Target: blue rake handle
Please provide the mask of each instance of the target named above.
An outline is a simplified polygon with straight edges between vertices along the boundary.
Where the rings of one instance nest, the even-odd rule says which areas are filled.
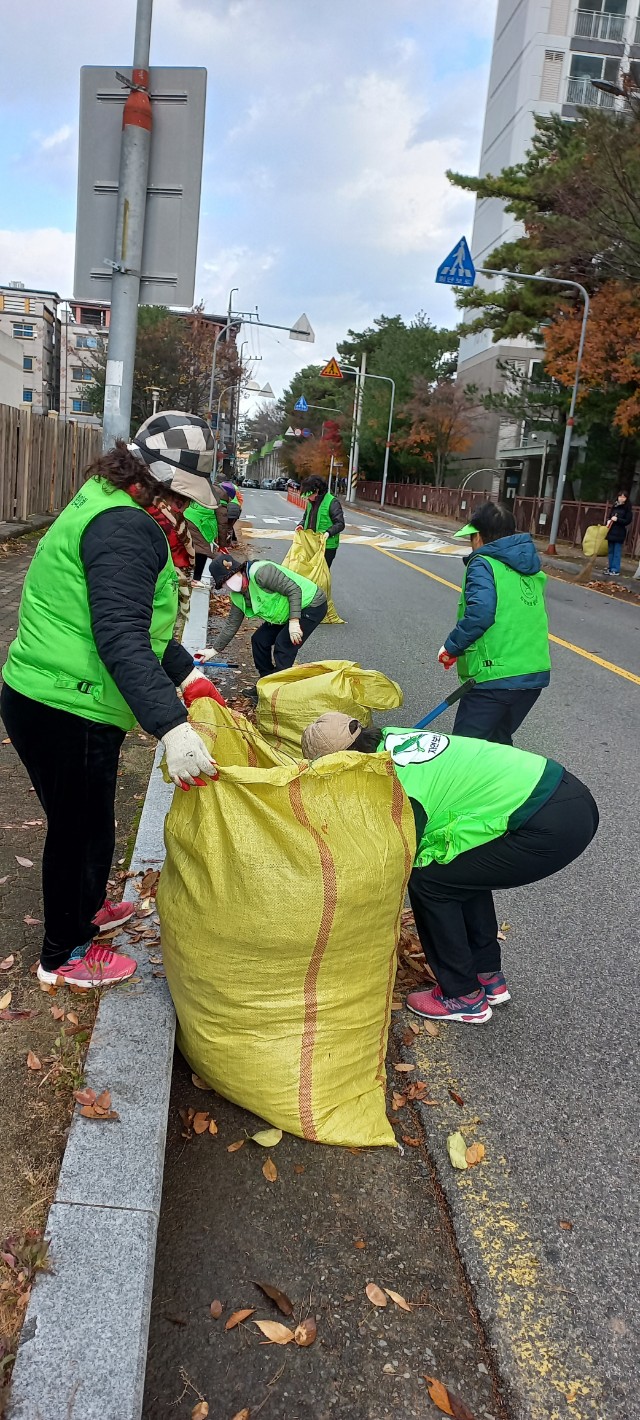
[[[423,729],[458,701],[474,687],[476,683],[472,678],[462,684],[439,704],[412,728],[419,730]]]
[[[196,668],[236,669],[239,669],[239,663],[230,663],[223,661],[196,661],[195,664]]]

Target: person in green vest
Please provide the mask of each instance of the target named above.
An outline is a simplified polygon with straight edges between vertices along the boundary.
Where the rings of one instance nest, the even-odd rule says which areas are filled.
[[[328,483],[318,475],[309,478],[302,484],[301,493],[307,497],[307,504],[299,530],[311,530],[323,535],[325,539],[325,559],[330,568],[337,553],[341,534],[346,529],[342,506],[338,499],[328,491]]]
[[[587,786],[554,760],[508,746],[489,744],[482,740],[400,728],[364,728],[357,719],[331,711],[306,728],[302,737],[302,753],[307,760],[348,750],[369,754],[386,752],[414,811],[417,847],[408,890],[420,941],[437,986],[408,995],[407,1005],[413,1013],[426,1019],[481,1024],[489,1021],[493,1008],[511,998],[503,972],[493,891],[528,885],[560,871],[584,852],[598,830],[598,808]]]
[[[203,786],[216,776],[216,767],[204,743],[188,722],[188,706],[201,696],[222,699],[183,646],[171,638],[178,607],[178,574],[190,557],[181,532],[188,499],[213,502],[209,480],[215,444],[208,424],[197,416],[173,411],[158,413],[144,423],[130,445],[120,441],[88,469],[87,480],[39,542],[24,582],[17,633],[8,651],[0,706],[7,732],[32,781],[48,820],[43,860],[44,937],[37,974],[43,985],[73,984],[83,990],[127,980],[136,970],[136,961],[93,940],[133,915],[132,903],[112,904],[105,900],[115,841],[114,809],[120,748],[127,732],[137,724],[164,744],[168,772],[175,784]]]
[[[214,554],[218,538],[218,526],[217,508],[213,506],[207,506],[191,501],[185,509],[185,520],[190,524],[192,541],[194,550],[193,586],[201,586],[203,573],[207,562]]]
[[[212,581],[217,590],[225,589],[230,597],[231,609],[224,628],[216,638],[216,645],[198,653],[199,659],[214,659],[221,654],[236,634],[245,618],[260,619],[262,623],[253,634],[251,641],[254,663],[260,677],[292,667],[301,646],[324,619],[327,609],[327,596],[313,581],[270,560],[240,561],[228,554],[219,554],[211,563]]]
[[[489,501],[476,509],[471,522],[454,535],[458,538],[470,536],[472,552],[466,560],[457,623],[439,652],[439,660],[446,670],[455,665],[461,682],[473,679],[477,684],[459,701],[453,733],[511,745],[512,738],[550,680],[549,632],[544,592],[546,580],[531,534],[517,534],[512,513]]]

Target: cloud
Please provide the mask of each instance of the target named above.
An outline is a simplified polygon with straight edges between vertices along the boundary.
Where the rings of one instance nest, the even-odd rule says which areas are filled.
[[[64,124],[53,132],[41,139],[39,144],[41,152],[48,152],[65,144],[71,139],[73,131],[70,124]]]
[[[73,232],[65,232],[53,227],[18,231],[0,230],[0,269],[4,274],[3,280],[22,280],[25,285],[59,292],[63,297],[71,294],[75,238]]]

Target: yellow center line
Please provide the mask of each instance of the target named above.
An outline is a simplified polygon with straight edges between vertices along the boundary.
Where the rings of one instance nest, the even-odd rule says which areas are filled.
[[[640,676],[604,659],[585,649],[556,636],[550,634],[550,641],[633,683],[640,686]],[[381,547],[374,549],[385,555],[459,593],[461,589],[460,585],[451,582],[420,566]]]

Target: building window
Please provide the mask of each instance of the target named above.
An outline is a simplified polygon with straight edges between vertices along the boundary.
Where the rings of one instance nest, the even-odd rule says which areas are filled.
[[[72,401],[72,411],[75,413],[92,413],[92,407],[89,401],[85,399],[75,398]]]
[[[76,337],[76,349],[98,349],[98,339],[94,336],[80,335]]]
[[[86,367],[78,366],[73,366],[71,372],[71,377],[73,381],[86,383],[93,382],[93,378],[94,378],[92,370]]]
[[[614,96],[598,90],[594,88],[591,81],[603,79],[615,83],[619,83],[620,71],[620,60],[617,58],[583,54],[572,54],[570,76],[567,82],[567,102],[584,106],[597,106],[605,108],[613,108],[615,101]]]
[[[31,404],[33,401],[33,390],[30,388],[23,388],[22,400],[25,403]]]
[[[23,371],[28,372],[33,372],[33,358],[25,355],[23,358]]]
[[[102,310],[88,307],[81,307],[79,311],[79,323],[84,325],[102,327],[104,324],[104,313]]]
[[[14,323],[12,327],[12,332],[13,338],[21,339],[34,338],[34,329],[33,324],[27,323]]]

